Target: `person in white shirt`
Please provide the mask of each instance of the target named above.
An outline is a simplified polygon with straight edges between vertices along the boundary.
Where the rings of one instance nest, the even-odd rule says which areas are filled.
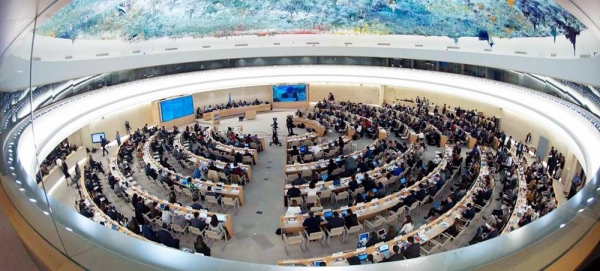
[[[436,156],[433,161],[433,163],[437,165],[442,161],[441,154],[440,154],[436,155]]]
[[[301,208],[299,207],[297,202],[296,200],[292,200],[289,207],[288,208],[286,212],[286,214],[293,215],[301,214],[302,212]]]
[[[162,213],[162,222],[168,225],[171,224],[172,218],[172,214],[168,205],[167,205]]]
[[[403,235],[412,231],[413,231],[414,227],[414,224],[410,215],[406,215],[403,223],[401,228],[398,232],[398,235]]]

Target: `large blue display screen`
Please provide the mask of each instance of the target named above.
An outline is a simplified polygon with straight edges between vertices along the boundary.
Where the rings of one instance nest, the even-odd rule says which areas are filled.
[[[295,84],[293,85],[275,85],[272,87],[273,91],[273,102],[288,102],[305,101],[307,100],[306,89],[306,84]]]
[[[161,117],[161,121],[164,122],[168,121],[182,117],[194,114],[193,100],[191,95],[183,97],[162,101],[160,103]]]

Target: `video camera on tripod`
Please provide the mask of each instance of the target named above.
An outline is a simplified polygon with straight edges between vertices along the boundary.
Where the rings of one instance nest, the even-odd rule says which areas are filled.
[[[277,131],[278,127],[277,118],[273,118],[272,131],[272,143],[271,141],[269,145],[272,146],[273,144],[277,145],[282,146],[278,139],[278,135]]]

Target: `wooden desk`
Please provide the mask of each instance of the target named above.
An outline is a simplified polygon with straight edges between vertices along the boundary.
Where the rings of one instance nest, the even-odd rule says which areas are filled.
[[[448,137],[442,134],[440,134],[439,145],[441,147],[445,147],[448,140]]]
[[[184,207],[178,204],[174,204],[170,203],[166,200],[160,199],[156,196],[151,194],[136,183],[129,181],[134,179],[133,178],[127,179],[118,169],[118,165],[116,164],[117,158],[113,157],[110,164],[111,168],[111,172],[119,181],[119,185],[122,185],[124,193],[131,196],[135,193],[145,201],[149,200],[152,201],[169,206],[170,209],[174,211],[175,214],[186,216],[186,220],[191,219],[193,213],[196,212],[204,213],[209,216],[215,215],[225,217],[225,221],[223,224],[232,238],[234,235],[234,230],[232,220],[230,214],[225,214],[203,211],[205,210],[195,210],[188,206]],[[127,183],[126,186],[122,184]]]
[[[417,142],[418,138],[418,135],[417,134],[413,132],[409,132],[408,142],[410,143],[414,143]]]
[[[245,154],[246,150],[251,154],[253,158],[255,163],[258,164],[258,150],[249,148],[243,148],[227,145],[216,140],[211,136],[211,132],[209,130],[209,133],[205,138],[213,143],[218,151],[227,152],[225,153],[230,154],[233,150],[236,154],[237,153]],[[214,131],[215,133],[219,133],[219,131]],[[212,127],[213,131],[216,128]]]
[[[416,182],[412,186],[403,189],[399,192],[394,193],[382,198],[361,205],[351,206],[344,209],[351,209],[358,216],[358,220],[361,221],[371,218],[391,208],[397,204],[408,194],[410,190],[418,189],[421,184],[433,178],[434,175],[440,172],[446,165],[451,157],[452,148],[448,148],[444,153],[444,158],[436,168],[432,172],[422,179]],[[303,230],[302,222],[309,216],[305,214],[303,215],[296,215],[290,216],[284,215],[280,217],[280,228],[282,229],[282,233],[295,233]],[[337,210],[333,210],[341,214],[342,208]],[[319,212],[314,214],[321,216],[323,212]]]
[[[473,149],[473,148],[477,142],[477,139],[475,137],[469,136],[468,140],[467,141],[467,148],[469,149]]]
[[[181,182],[189,177],[168,169],[161,166],[159,162],[154,159],[151,154],[149,148],[149,141],[144,145],[143,158],[145,164],[150,164],[153,169],[166,171],[172,174],[172,181],[176,184],[180,186],[185,187]],[[232,199],[238,198],[240,205],[244,205],[244,190],[243,186],[239,186],[235,184],[229,185],[225,184],[222,190],[217,192],[225,197],[234,198]],[[217,185],[215,183],[208,181],[202,181],[199,179],[193,179],[192,177],[192,181],[196,187],[202,194],[207,192],[207,187],[210,186],[214,187]],[[181,177],[180,181],[176,181],[176,175],[180,175]]]
[[[213,120],[210,113],[214,112],[218,112],[220,118],[224,118],[236,115],[246,114],[249,111],[260,112],[271,111],[271,105],[269,104],[259,104],[261,105],[256,105],[240,107],[228,108],[230,109],[215,110],[211,112],[205,112],[203,115],[204,120],[207,121]]]
[[[181,132],[175,136],[174,143],[174,147],[177,148],[183,149],[187,156],[192,158],[188,159],[194,163],[203,162],[201,161],[209,163],[213,161],[217,168],[222,169],[226,166],[227,163],[218,160],[214,160],[208,159],[204,157],[196,155],[181,143]],[[252,179],[252,173],[251,166],[243,164],[238,163],[243,170],[249,183]],[[214,179],[210,181],[218,182],[218,179],[214,180]]]
[[[320,137],[316,134],[318,133],[310,132],[312,133],[307,133],[303,135],[299,135],[286,137],[287,149],[290,150],[292,145],[298,145],[302,144],[307,145],[308,142],[313,142],[319,138]]]
[[[245,119],[247,120],[251,120],[256,118],[257,112],[255,109],[250,109],[252,110],[247,110],[245,113]]]
[[[300,118],[294,117],[293,120],[293,124],[295,125],[304,124],[305,128],[309,128],[314,129],[317,134],[319,137],[323,137],[325,133],[326,128],[317,121],[304,118]]]
[[[394,164],[403,160],[405,156],[413,151],[414,145],[410,145],[406,152],[398,156],[391,162],[376,168],[367,172],[368,175],[387,185],[388,180],[384,176],[388,168],[395,168]],[[343,191],[348,189],[348,185],[351,179],[350,177],[340,178],[340,186],[334,186],[332,181],[319,181],[314,188],[320,189],[320,191],[329,190],[333,192]],[[303,170],[323,171],[327,169],[326,167],[317,167],[314,165],[309,165],[298,168],[297,165],[293,165],[289,168],[283,169],[286,171],[286,175],[294,175]],[[309,184],[305,184],[297,187],[301,190],[302,195],[308,194]],[[287,191],[292,185],[286,184],[283,190],[284,205],[287,206],[286,195]],[[401,178],[408,169],[404,169],[403,173],[398,177]],[[363,174],[356,174],[360,176]]]
[[[323,153],[325,152],[329,152],[331,154],[327,156],[327,158],[335,156],[339,153],[331,153],[331,150],[335,148],[336,147],[329,147],[329,142],[325,142],[317,145],[320,149],[319,153],[316,154],[317,159],[324,157]],[[342,136],[345,145],[344,149],[348,147],[351,141],[351,137],[346,136]],[[290,148],[286,150],[286,164],[290,162],[289,157],[290,157],[289,153],[294,149]],[[305,145],[303,146],[305,146],[309,149],[313,148],[315,146],[313,144],[307,145],[309,144]],[[297,160],[293,159],[294,163]]]
[[[379,128],[378,135],[378,139],[380,140],[384,140],[388,135],[386,130],[382,128]]]

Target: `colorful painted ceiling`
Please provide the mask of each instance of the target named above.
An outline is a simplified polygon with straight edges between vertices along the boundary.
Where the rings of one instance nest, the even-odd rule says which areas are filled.
[[[552,0],[74,0],[37,28],[37,34],[69,39],[116,39],[132,41],[167,37],[172,38],[245,35],[301,34],[363,34],[445,36],[457,39],[461,37],[478,37],[483,40],[495,37],[505,38],[566,36],[574,42],[576,35],[586,27]]]

